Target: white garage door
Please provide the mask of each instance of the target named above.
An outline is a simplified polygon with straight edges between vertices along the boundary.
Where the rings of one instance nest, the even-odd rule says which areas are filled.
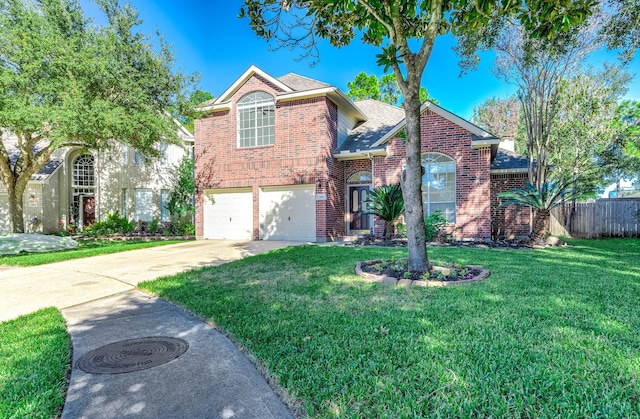
[[[272,187],[261,188],[259,197],[260,219],[260,238],[266,240],[316,241],[315,185],[302,185],[300,186]]]
[[[0,194],[0,234],[8,233],[9,229],[9,223],[10,219],[9,210],[9,204],[8,195]]]
[[[227,189],[225,190],[211,190],[205,191],[206,196],[204,199],[203,214],[204,224],[204,238],[211,239],[220,239],[249,240],[253,239],[253,195],[251,190],[243,189]]]

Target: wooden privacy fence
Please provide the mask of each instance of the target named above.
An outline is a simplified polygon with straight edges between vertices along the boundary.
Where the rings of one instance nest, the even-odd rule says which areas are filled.
[[[615,199],[601,199],[594,202],[580,203],[575,203],[575,210],[572,215],[573,204],[568,203],[552,210],[550,229],[551,234],[569,236],[579,238],[620,237],[640,237],[640,198],[617,198]]]

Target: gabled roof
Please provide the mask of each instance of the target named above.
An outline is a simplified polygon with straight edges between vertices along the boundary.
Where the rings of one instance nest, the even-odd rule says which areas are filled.
[[[455,114],[429,101],[425,101],[421,106],[420,113],[430,110],[437,114],[469,131],[474,135],[472,139],[474,147],[499,144],[500,140],[492,134],[486,131],[478,126]],[[406,121],[404,118],[391,130],[372,145],[372,147],[377,147],[385,143],[396,135],[406,126]]]
[[[403,109],[376,100],[369,99],[365,100],[357,101],[354,104],[367,115],[368,119],[360,124],[350,131],[346,139],[335,153],[351,153],[371,149],[373,144],[396,126],[400,121],[404,120],[405,114]]]
[[[254,65],[252,65],[219,97],[203,103],[198,106],[197,110],[202,111],[222,111],[231,109],[232,104],[231,98],[252,76],[257,75],[274,85],[279,90],[276,94],[278,101],[289,101],[315,97],[320,97],[325,96],[332,100],[342,111],[356,121],[366,121],[366,115],[362,113],[346,95],[337,88],[328,84],[292,73],[276,78],[263,71]]]

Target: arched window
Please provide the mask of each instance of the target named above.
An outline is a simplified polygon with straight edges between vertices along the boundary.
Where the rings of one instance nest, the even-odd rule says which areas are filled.
[[[75,188],[92,188],[95,186],[94,161],[94,157],[90,154],[84,154],[75,158],[73,162],[73,173],[72,186]]]
[[[455,223],[456,213],[456,162],[448,156],[437,153],[426,153],[422,155],[422,165],[425,169],[422,179],[422,192],[424,212],[425,216],[435,213],[435,211],[440,210],[449,223]]]
[[[273,96],[265,92],[259,91],[255,91],[246,95],[239,100],[237,105],[238,111],[238,147],[250,147],[274,144],[274,124],[275,104]]]
[[[370,183],[372,180],[372,176],[371,172],[367,171],[359,171],[350,176],[347,181],[349,183]]]

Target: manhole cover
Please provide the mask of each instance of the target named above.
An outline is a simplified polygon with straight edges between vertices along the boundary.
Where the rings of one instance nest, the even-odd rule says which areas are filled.
[[[136,339],[126,340],[109,344],[91,351],[80,358],[77,362],[77,367],[88,373],[107,374],[114,374],[132,372],[152,368],[166,363],[181,356],[189,347],[188,343],[182,339],[167,337],[147,337]]]

